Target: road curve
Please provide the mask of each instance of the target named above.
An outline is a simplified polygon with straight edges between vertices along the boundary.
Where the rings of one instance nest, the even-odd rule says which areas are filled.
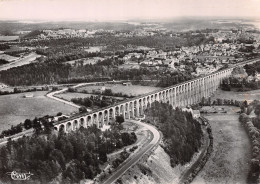
[[[70,105],[77,108],[79,108],[81,107],[73,103],[59,98],[54,96],[54,95],[65,92],[69,89],[67,88],[63,88],[63,89],[56,91],[51,92],[46,95],[47,97],[60,102]]]
[[[152,126],[142,122],[133,120],[126,120],[132,122],[145,127],[149,130],[151,131],[152,135],[148,140],[150,141],[145,145],[137,152],[135,153],[131,156],[113,172],[109,178],[102,182],[100,183],[105,184],[110,184],[114,182],[120,177],[129,169],[140,160],[142,156],[143,156],[149,151],[159,142],[160,138],[160,134],[157,129]]]

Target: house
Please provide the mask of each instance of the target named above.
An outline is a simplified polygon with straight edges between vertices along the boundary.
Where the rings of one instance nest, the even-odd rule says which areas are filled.
[[[127,82],[122,84],[125,86],[131,86],[133,84],[131,82]]]
[[[170,59],[165,59],[167,60],[163,61],[163,64],[169,67],[170,68],[176,69],[175,68],[174,61]]]
[[[260,81],[260,75],[256,70],[255,75],[254,77],[256,81]]]
[[[200,111],[198,110],[193,110],[193,111],[192,115],[194,119],[195,117],[195,119],[200,117]]]
[[[0,89],[2,89],[8,87],[8,86],[2,83],[0,83]]]
[[[31,98],[35,96],[32,94],[26,94],[25,93],[24,98]]]

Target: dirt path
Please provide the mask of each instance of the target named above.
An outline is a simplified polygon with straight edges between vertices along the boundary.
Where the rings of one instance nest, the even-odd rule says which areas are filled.
[[[241,125],[238,120],[238,114],[235,113],[238,109],[231,107],[224,107],[228,113],[226,114],[213,114],[205,116],[209,121],[211,125],[213,134],[214,142],[213,147],[214,151],[205,166],[192,183],[195,184],[245,184],[247,176],[249,170],[250,150],[250,143],[246,133]]]

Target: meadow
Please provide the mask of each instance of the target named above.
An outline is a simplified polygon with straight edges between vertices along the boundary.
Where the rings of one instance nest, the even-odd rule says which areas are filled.
[[[18,94],[6,95],[0,96],[0,132],[5,129],[7,129],[11,127],[11,125],[16,125],[28,118],[32,119],[36,117],[41,117],[45,115],[55,115],[59,112],[61,112],[65,114],[69,114],[79,110],[75,108],[66,104],[50,99],[45,96],[44,95],[48,92],[44,91],[38,91],[36,92],[22,93]],[[28,95],[29,94],[33,94],[33,97],[29,98],[24,98],[24,95]]]
[[[136,96],[144,94],[160,89],[162,89],[158,87],[148,86],[135,85],[125,86],[121,84],[106,84],[103,86],[87,86],[77,89],[80,91],[86,90],[90,93],[92,93],[92,90],[97,90],[103,88],[101,87],[105,87],[105,89],[111,89],[113,93],[119,93]]]
[[[260,90],[255,90],[243,92],[226,91],[220,90],[220,89],[216,91],[212,97],[212,99],[218,99],[216,98],[226,99],[230,99],[241,101],[248,100],[246,101],[250,102],[254,100],[259,100],[260,98]]]
[[[55,95],[57,97],[64,99],[68,101],[71,101],[72,98],[85,98],[93,96],[98,96],[96,95],[90,94],[78,93],[74,93],[66,92],[68,93],[63,93]],[[125,98],[121,97],[112,97],[120,100],[122,100]]]
[[[213,152],[208,161],[204,167],[192,183],[192,184],[223,183],[246,183],[247,175],[249,171],[249,165],[251,154],[251,148],[249,139],[241,124],[238,120],[238,115],[236,112],[240,110],[238,107],[233,107],[222,106],[228,113],[224,114],[217,113],[205,115],[211,124],[213,136]]]

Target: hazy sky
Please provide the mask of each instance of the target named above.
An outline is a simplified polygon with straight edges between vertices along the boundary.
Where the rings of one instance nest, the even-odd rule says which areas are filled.
[[[0,19],[39,20],[118,20],[136,18],[159,18],[185,16],[245,16],[260,17],[260,0],[0,0]]]

